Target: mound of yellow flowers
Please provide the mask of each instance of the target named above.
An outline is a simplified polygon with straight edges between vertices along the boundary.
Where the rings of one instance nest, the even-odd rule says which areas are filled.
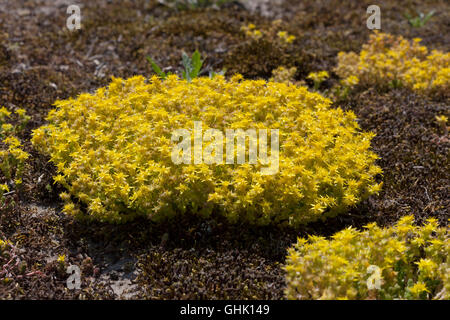
[[[381,185],[374,182],[374,176],[382,172],[374,163],[377,156],[369,150],[373,134],[360,131],[354,114],[330,107],[331,101],[302,87],[258,80],[243,80],[239,74],[228,80],[221,76],[193,79],[190,83],[173,75],[164,80],[154,77],[148,80],[138,75],[126,80],[115,78],[108,87],[99,89],[93,94],[81,94],[77,98],[56,102],[56,107],[48,115],[48,124],[34,131],[32,141],[35,146],[50,156],[58,171],[55,181],[64,185],[68,190],[60,196],[67,202],[63,211],[73,215],[120,223],[141,215],[154,219],[168,217],[188,211],[208,216],[214,211],[224,215],[232,221],[240,219],[257,224],[283,223],[296,224],[308,222],[334,215],[380,189]],[[174,144],[171,139],[173,131],[181,128],[192,130],[195,121],[202,121],[203,131],[211,128],[222,130],[230,129],[279,129],[279,172],[273,175],[262,175],[260,171],[261,164],[173,164],[171,154]]]
[[[382,87],[386,87],[390,86],[397,87],[404,86],[423,93],[448,93],[450,86],[450,54],[437,50],[428,51],[427,47],[420,45],[421,38],[416,38],[411,41],[405,39],[401,36],[395,36],[383,33],[376,32],[371,35],[368,43],[363,46],[359,55],[353,52],[345,53],[341,51],[338,55],[338,65],[335,71],[341,78],[346,79],[350,77],[357,77],[360,83]]]
[[[436,219],[429,219],[423,227],[413,225],[414,216],[405,216],[395,226],[388,228],[380,228],[374,223],[365,226],[366,230],[361,232],[351,228],[345,229],[335,234],[331,240],[316,236],[311,236],[307,239],[300,239],[289,251],[285,268],[287,272],[287,283],[286,296],[290,299],[444,299],[450,299],[450,239],[447,227],[438,227]]]

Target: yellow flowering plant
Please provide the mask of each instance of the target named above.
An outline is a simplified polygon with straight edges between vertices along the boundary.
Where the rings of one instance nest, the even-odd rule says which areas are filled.
[[[281,66],[273,70],[272,71],[272,76],[269,80],[269,81],[274,82],[276,82],[288,84],[297,84],[294,78],[298,68],[294,67],[289,68],[282,66]]]
[[[62,255],[58,255],[56,262],[60,272],[64,272],[66,269],[67,260],[68,260],[65,254],[60,254]]]
[[[238,74],[227,81],[223,76],[194,78],[189,82],[171,74],[164,81],[155,76],[148,80],[138,75],[127,80],[115,78],[108,87],[99,89],[93,94],[82,94],[75,98],[56,102],[56,109],[51,110],[47,119],[49,123],[33,132],[32,142],[36,148],[49,155],[58,172],[54,179],[68,190],[60,196],[66,203],[63,211],[76,216],[121,223],[139,216],[146,216],[156,220],[189,211],[208,216],[214,211],[224,215],[231,221],[243,220],[262,225],[273,223],[295,225],[334,216],[368,196],[379,191],[381,184],[375,181],[375,176],[382,172],[375,162],[378,156],[369,149],[373,134],[360,131],[354,113],[331,107],[331,101],[316,93],[309,92],[307,88],[261,80],[245,80]],[[175,164],[171,157],[174,144],[170,137],[176,129],[193,129],[195,121],[203,121],[203,132],[211,128],[223,131],[227,129],[279,129],[279,172],[272,175],[263,175],[260,170],[262,163],[252,164]],[[80,210],[80,203],[86,204],[87,212]]]
[[[295,245],[289,249],[285,267],[287,288],[285,292],[288,299],[450,299],[450,239],[447,227],[439,227],[435,219],[428,219],[424,226],[413,225],[414,220],[413,216],[404,216],[393,227],[381,228],[374,223],[368,224],[362,232],[350,227],[335,234],[331,239],[311,235],[306,239],[299,238]]]
[[[279,31],[277,34],[278,38],[281,39],[282,42],[290,44],[291,43],[296,39],[296,37],[287,33],[286,31]]]
[[[0,136],[1,140],[0,145],[0,167],[3,177],[1,180],[2,184],[0,186],[2,193],[10,191],[8,184],[14,183],[16,185],[21,185],[25,162],[28,158],[29,154],[23,150],[22,144],[19,138],[17,138],[16,134],[23,130],[30,117],[26,115],[25,109],[18,109],[14,112],[18,119],[17,125],[6,122],[9,117],[10,119],[13,113],[9,111],[4,107],[0,107]]]
[[[11,242],[0,238],[0,283],[6,284],[10,282],[11,281],[10,276],[11,278],[11,274],[10,269],[14,268],[15,263],[10,263],[12,262],[16,262],[14,259],[14,251],[13,253],[14,248]]]
[[[420,45],[421,38],[416,38],[411,41],[406,39],[401,36],[396,36],[384,33],[374,32],[370,37],[369,43],[363,45],[362,49],[359,55],[353,52],[340,52],[338,55],[338,64],[335,70],[338,75],[350,86],[354,81],[348,77],[357,77],[358,81],[367,85],[376,85],[380,87],[385,87],[389,86],[396,87],[404,86],[422,93],[448,93],[450,86],[450,53],[432,49],[431,53],[428,48]]]
[[[329,97],[334,99],[335,101],[344,100],[348,97],[348,95],[355,86],[359,83],[359,78],[356,76],[352,75],[340,80],[339,83],[334,86],[331,91]]]
[[[26,263],[20,253],[16,244],[6,239],[0,238],[0,284],[6,285],[18,279],[22,279],[25,277],[42,276],[46,276],[39,270],[29,270]]]

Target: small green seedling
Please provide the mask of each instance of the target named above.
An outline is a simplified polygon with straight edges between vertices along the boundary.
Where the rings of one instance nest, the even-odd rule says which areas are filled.
[[[419,28],[424,26],[427,22],[427,21],[431,19],[435,12],[434,9],[427,14],[425,15],[424,13],[420,12],[417,17],[412,17],[408,14],[405,14],[405,15],[409,22],[413,27]]]
[[[162,70],[151,57],[148,56],[147,59],[150,63],[153,70],[162,80],[166,79],[169,74],[170,76],[170,73],[163,72]]]

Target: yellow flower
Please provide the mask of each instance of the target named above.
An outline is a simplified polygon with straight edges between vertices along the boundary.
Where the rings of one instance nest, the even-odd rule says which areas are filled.
[[[293,43],[291,42],[295,41],[296,37],[292,35],[291,35],[287,37],[286,42],[289,43]]]
[[[378,183],[373,185],[368,188],[369,192],[372,194],[378,194],[380,191],[382,187],[383,183],[381,182],[382,183]]]
[[[327,71],[321,71],[319,72],[313,72],[309,74],[308,74],[307,78],[312,80],[316,82],[322,82],[329,77],[329,75]]]
[[[437,116],[435,117],[437,122],[440,124],[443,123],[441,124],[446,124],[448,120],[448,117],[447,117],[443,115],[439,116]]]
[[[17,160],[21,162],[22,162],[29,158],[29,154],[20,149],[16,148],[12,148],[11,147],[10,152],[14,157]]]
[[[425,292],[429,293],[429,291],[427,288],[425,283],[421,282],[418,282],[413,285],[413,286],[408,288],[408,289],[414,296],[418,296],[422,293]]]
[[[253,37],[258,39],[259,38],[262,36],[262,32],[259,30],[254,30],[252,35]]]
[[[26,110],[21,108],[19,108],[15,110],[15,112],[18,116],[19,114],[19,117],[25,117],[26,113]]]
[[[64,176],[60,175],[58,175],[54,177],[54,183],[59,183],[61,184],[65,182],[65,180]]]
[[[416,262],[417,266],[418,264],[419,272],[422,272],[426,274],[432,274],[437,268],[437,266],[435,262],[434,262],[430,259],[422,259],[418,262]]]
[[[0,110],[0,120],[4,120],[5,117],[9,117],[11,114],[12,113],[5,108],[6,107],[1,107]]]
[[[0,191],[3,192],[9,192],[9,188],[7,184],[0,184]]]
[[[13,125],[9,124],[10,123],[8,123],[2,124],[2,128],[1,126],[2,131],[3,131],[7,132],[12,130],[13,129]]]
[[[15,148],[20,146],[21,144],[19,140],[17,138],[12,136],[9,136],[3,140],[4,143],[10,146],[10,148]]]
[[[272,71],[272,78],[270,78],[270,81],[274,82],[278,82],[287,84],[291,84],[295,82],[294,77],[297,71],[297,68],[293,67],[288,69],[282,66],[281,66],[276,69]],[[268,114],[268,118],[269,116],[273,119],[273,114]]]
[[[284,43],[288,43],[288,44],[293,42],[296,38],[295,36],[291,35],[290,35],[285,31],[281,31],[277,33],[277,35]]]
[[[7,248],[11,246],[11,243],[9,241],[0,239],[0,255],[2,251],[7,249]]]

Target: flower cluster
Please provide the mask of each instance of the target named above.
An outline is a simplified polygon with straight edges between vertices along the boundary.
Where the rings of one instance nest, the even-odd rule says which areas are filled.
[[[308,74],[307,79],[309,79],[313,81],[314,83],[314,89],[317,90],[319,89],[321,83],[330,77],[327,71],[320,71],[318,72],[312,72]]]
[[[424,226],[414,226],[413,216],[407,216],[400,219],[396,225],[388,228],[380,228],[374,223],[365,226],[366,230],[358,231],[350,227],[335,234],[330,240],[316,236],[311,236],[307,239],[299,239],[289,251],[285,268],[287,272],[287,282],[286,297],[292,299],[450,299],[450,239],[447,227],[439,227],[435,219],[428,219]]]
[[[262,38],[263,34],[259,29],[256,29],[256,26],[253,24],[251,23],[247,25],[243,25],[240,30],[244,32],[246,36],[256,40]]]
[[[26,114],[24,109],[17,109],[15,113],[18,119],[18,125],[14,125],[5,121],[12,117],[12,113],[4,107],[0,107],[0,136],[1,140],[0,145],[0,168],[3,174],[2,184],[0,184],[0,192],[4,193],[10,191],[8,184],[20,185],[22,182],[22,176],[25,162],[30,155],[22,149],[21,141],[16,137],[16,133],[21,131],[30,118]]]
[[[243,31],[247,37],[252,39],[257,40],[264,38],[273,39],[278,39],[281,44],[290,44],[297,39],[294,35],[290,35],[287,31],[280,30],[281,22],[280,20],[275,20],[270,27],[266,30],[261,30],[256,28],[256,25],[252,24],[244,25],[241,27],[241,31]]]
[[[383,87],[390,85],[395,87],[402,86],[408,87],[419,92],[429,93],[432,92],[439,92],[444,93],[449,91],[450,87],[450,53],[446,53],[436,50],[429,51],[426,46],[420,46],[421,39],[416,38],[411,41],[405,39],[401,36],[395,36],[383,33],[376,32],[371,35],[368,43],[363,46],[359,55],[353,52],[345,53],[341,51],[338,55],[338,65],[335,71],[341,77],[347,80],[348,84],[357,78],[350,81],[349,76],[356,76],[361,83],[372,85],[373,84]]]
[[[4,251],[6,251],[10,246],[10,242],[8,240],[4,240],[0,239],[0,255],[2,255]]]
[[[0,238],[0,283],[4,284],[10,282],[10,277],[9,279],[10,274],[9,269],[15,265],[11,262],[17,262],[15,261],[10,259],[13,257],[13,246],[11,242],[7,240],[4,240]]]
[[[219,75],[212,79],[203,77],[188,82],[172,75],[163,81],[155,76],[148,81],[139,75],[126,80],[115,78],[107,88],[100,88],[93,94],[81,94],[77,98],[56,102],[56,108],[48,114],[49,124],[33,131],[32,143],[50,156],[58,171],[55,181],[65,186],[68,191],[60,195],[66,202],[64,212],[80,216],[87,216],[104,221],[124,222],[140,214],[155,219],[189,211],[209,216],[213,211],[223,214],[232,221],[240,219],[259,224],[280,223],[299,224],[333,216],[371,194],[378,192],[381,186],[374,177],[382,171],[375,163],[377,155],[370,151],[370,142],[373,134],[360,131],[354,113],[331,107],[331,101],[302,87],[258,80],[243,80],[241,75],[235,75],[229,81]],[[217,129],[223,132],[227,129],[279,129],[279,173],[269,176],[262,175],[260,171],[263,164],[173,164],[171,154],[175,144],[171,139],[173,131],[180,128],[193,130],[195,121],[202,121],[202,130]],[[87,214],[80,211],[80,202],[87,205]]]

